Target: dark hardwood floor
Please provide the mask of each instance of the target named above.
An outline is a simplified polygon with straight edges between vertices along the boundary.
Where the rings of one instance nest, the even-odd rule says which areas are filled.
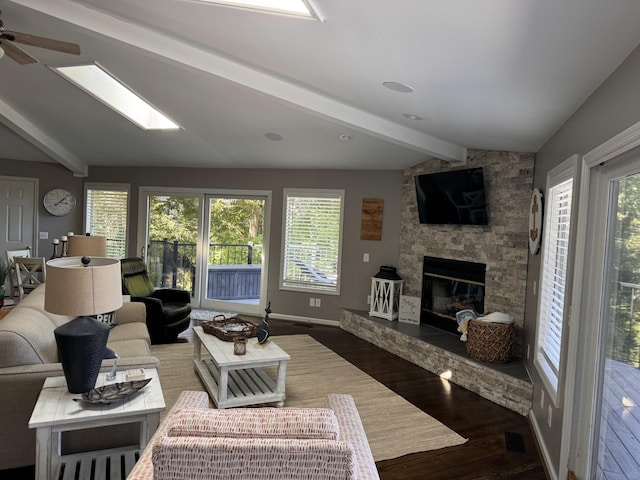
[[[444,480],[487,479],[536,480],[547,478],[538,449],[527,418],[495,404],[473,393],[439,378],[433,374],[336,327],[301,324],[283,321],[270,320],[270,335],[308,334],[352,363],[430,415],[469,440],[464,445],[408,455],[395,459],[377,462],[381,480],[422,479]],[[34,471],[32,467],[11,471],[0,471],[0,480],[34,478]],[[389,417],[389,422],[393,422],[393,411],[379,413]],[[189,342],[192,336],[186,331],[181,337]]]
[[[306,333],[343,357],[430,415],[469,440],[466,444],[427,452],[419,453],[377,463],[381,480],[422,479],[445,480],[516,479],[521,480],[548,479],[528,419],[445,380],[419,367],[335,327],[300,324],[271,320],[270,326],[271,335],[278,335]],[[393,412],[380,412],[389,416],[389,421],[393,422]]]

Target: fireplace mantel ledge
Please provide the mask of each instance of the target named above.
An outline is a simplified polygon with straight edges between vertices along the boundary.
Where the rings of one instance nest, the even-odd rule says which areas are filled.
[[[438,375],[446,371],[450,372],[449,381],[522,415],[528,415],[532,405],[533,386],[523,363],[519,358],[504,364],[494,364],[477,361],[467,355],[464,343],[460,341],[458,336],[426,325],[415,325],[371,317],[366,311],[340,309],[340,327],[345,330],[385,350]]]

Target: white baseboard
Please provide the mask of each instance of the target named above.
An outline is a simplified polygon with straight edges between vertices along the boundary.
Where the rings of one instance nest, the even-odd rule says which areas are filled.
[[[545,444],[542,441],[543,437],[538,423],[536,418],[531,409],[529,412],[529,419],[540,450],[542,455],[546,470],[551,480],[559,480],[558,472],[555,467],[551,462],[551,458]]]
[[[270,318],[301,323],[322,325],[339,327],[340,323],[336,320],[321,319],[317,318],[299,316],[274,313],[270,313]]]

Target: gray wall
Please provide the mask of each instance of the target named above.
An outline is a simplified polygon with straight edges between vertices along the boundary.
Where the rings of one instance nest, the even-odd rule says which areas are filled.
[[[640,121],[640,96],[637,89],[640,84],[640,48],[637,48],[620,66],[584,103],[540,150],[536,156],[534,179],[534,186],[546,192],[546,178],[547,172],[574,154],[584,154],[636,123]],[[533,412],[542,432],[540,440],[548,452],[554,466],[558,469],[561,441],[562,408],[553,410],[551,428],[547,424],[547,413],[548,399],[544,403],[544,407],[539,406],[542,384],[534,366],[532,357],[527,363],[534,382]],[[525,322],[525,343],[534,344],[538,297],[533,294],[532,283],[538,280],[540,271],[540,255],[530,256],[527,282],[528,286],[526,299]],[[574,192],[574,199],[579,192]],[[563,390],[562,383],[559,391]]]
[[[275,314],[279,314],[333,320],[339,320],[339,308],[369,309],[366,302],[371,286],[370,277],[378,272],[380,265],[397,265],[399,254],[400,215],[403,175],[402,171],[282,170],[159,168],[117,167],[92,167],[86,179],[75,178],[63,167],[52,164],[0,160],[0,167],[5,175],[40,177],[39,205],[39,231],[49,231],[49,239],[64,235],[69,231],[82,232],[83,182],[104,182],[127,183],[131,186],[129,237],[129,255],[136,255],[136,237],[140,218],[137,211],[139,186],[164,187],[185,187],[223,189],[269,190],[272,194],[269,264],[270,269],[267,294]],[[341,291],[340,295],[323,295],[278,290],[278,276],[280,271],[283,188],[325,188],[345,190],[345,199]],[[384,202],[382,241],[360,240],[362,198],[382,198]],[[42,195],[52,187],[64,187],[74,191],[78,200],[78,206],[72,214],[64,217],[53,217],[42,209]],[[39,241],[39,254],[48,258],[52,250],[50,240]],[[311,296],[321,298],[321,308],[308,307]],[[370,254],[369,264],[362,261],[364,252]]]

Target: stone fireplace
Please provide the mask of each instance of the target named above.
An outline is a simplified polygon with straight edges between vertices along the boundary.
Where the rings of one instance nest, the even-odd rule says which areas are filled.
[[[458,326],[454,319],[457,302],[464,307],[474,308],[478,313],[501,312],[511,315],[515,328],[513,351],[515,357],[522,356],[522,329],[524,317],[528,252],[528,213],[533,181],[534,154],[524,153],[469,150],[464,168],[483,166],[484,172],[489,224],[484,226],[468,225],[425,225],[419,223],[414,180],[415,175],[438,172],[458,167],[444,161],[430,160],[406,170],[402,196],[400,256],[398,271],[404,280],[403,294],[421,298],[425,289],[429,300],[422,300],[422,307],[435,312],[448,327]],[[340,327],[439,376],[445,372],[450,381],[523,415],[528,415],[531,408],[533,388],[522,360],[499,365],[476,362],[469,358],[462,342],[448,333],[425,325],[427,312],[421,312],[421,325],[374,318],[363,312],[341,309]],[[433,260],[436,266],[425,267],[426,257]]]
[[[404,280],[403,291],[405,295],[421,297],[423,288],[423,261],[425,256],[485,264],[484,312],[503,312],[512,316],[515,328],[513,354],[517,357],[522,356],[522,330],[524,316],[528,254],[528,212],[533,184],[534,154],[525,153],[469,150],[464,167],[437,160],[430,160],[405,170],[401,211],[401,238],[398,271]],[[433,173],[458,168],[470,168],[482,165],[484,173],[489,224],[484,226],[466,225],[424,225],[419,223],[416,199],[414,176],[425,173]]]
[[[423,271],[420,321],[425,324],[433,326],[456,334],[458,325],[455,314],[460,310],[471,309],[480,314],[484,313],[485,281],[486,265],[482,263],[471,262],[424,256],[423,263]]]

